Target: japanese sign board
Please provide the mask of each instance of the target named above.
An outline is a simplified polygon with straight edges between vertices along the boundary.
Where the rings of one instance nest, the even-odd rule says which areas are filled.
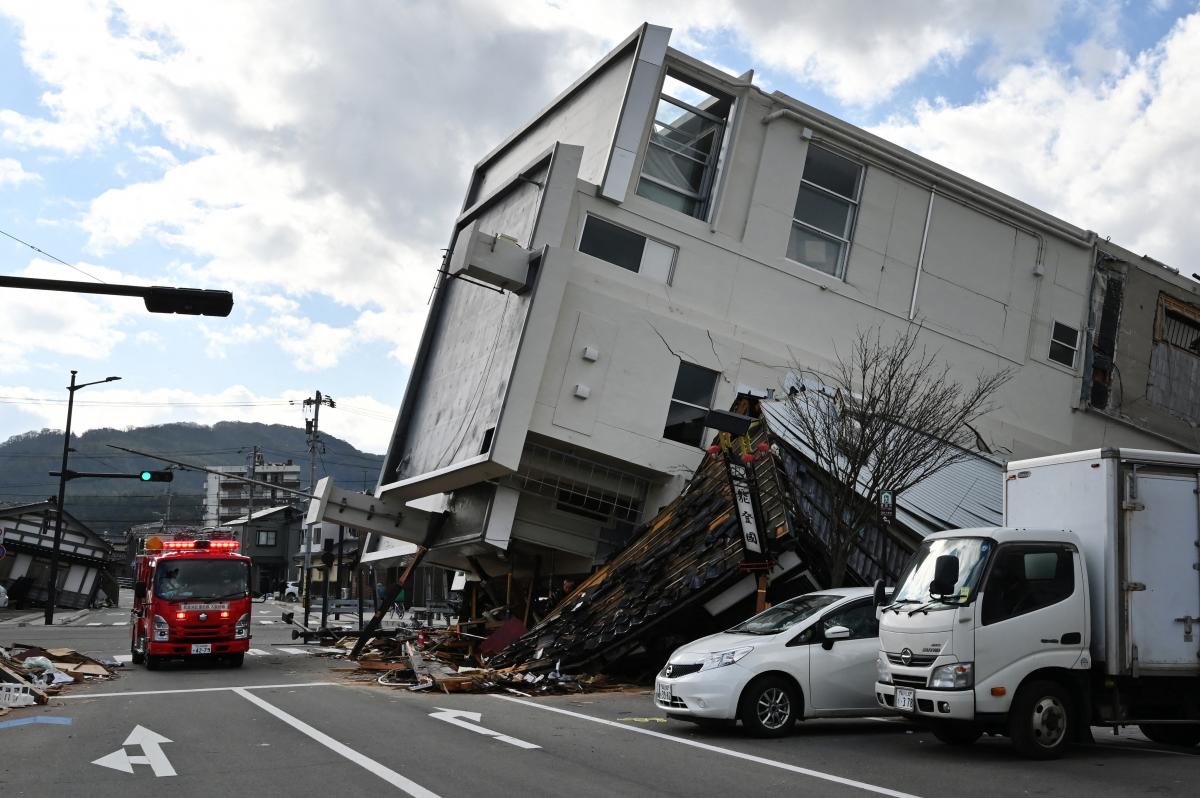
[[[891,490],[882,490],[880,493],[880,517],[882,522],[886,524],[894,522],[896,516],[895,497],[895,492]]]
[[[755,513],[748,469],[746,466],[734,463],[729,463],[730,480],[735,501],[735,505],[743,535],[746,552],[762,554],[763,550]]]

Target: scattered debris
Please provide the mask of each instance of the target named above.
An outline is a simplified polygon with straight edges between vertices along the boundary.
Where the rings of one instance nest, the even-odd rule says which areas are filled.
[[[22,644],[11,644],[7,649],[0,646],[0,706],[12,707],[47,703],[50,697],[58,694],[65,685],[100,679],[110,679],[115,677],[113,669],[104,663],[68,648],[45,648]]]

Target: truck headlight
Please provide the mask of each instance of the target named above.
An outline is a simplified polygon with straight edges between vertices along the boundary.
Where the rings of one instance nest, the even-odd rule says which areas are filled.
[[[161,615],[153,615],[153,639],[156,641],[165,641],[169,639],[169,626],[167,622]]]
[[[932,671],[929,681],[929,687],[933,689],[965,689],[973,687],[973,662],[960,662],[939,666]]]
[[[877,656],[877,681],[886,684],[892,684],[892,679],[889,668],[882,652]]]
[[[735,663],[751,652],[754,648],[750,646],[736,649],[714,652],[708,654],[701,668],[702,671],[727,666]]]
[[[235,639],[243,639],[248,637],[250,621],[250,613],[245,613],[237,621],[235,625]]]

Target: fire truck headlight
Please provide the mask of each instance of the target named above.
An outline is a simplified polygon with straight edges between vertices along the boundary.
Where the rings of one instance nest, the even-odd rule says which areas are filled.
[[[248,612],[239,618],[235,625],[235,639],[243,639],[249,637],[250,616]]]
[[[153,639],[156,641],[165,641],[169,639],[169,627],[167,622],[162,616],[156,615],[153,618]]]

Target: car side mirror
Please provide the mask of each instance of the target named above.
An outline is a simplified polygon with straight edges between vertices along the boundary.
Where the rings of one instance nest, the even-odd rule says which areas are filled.
[[[849,639],[851,635],[851,630],[844,626],[832,626],[825,630],[823,636],[823,647],[826,651],[832,649],[834,641]]]
[[[141,600],[145,598],[147,594],[147,587],[146,583],[142,581],[137,581],[134,586],[134,595],[136,599]]]

